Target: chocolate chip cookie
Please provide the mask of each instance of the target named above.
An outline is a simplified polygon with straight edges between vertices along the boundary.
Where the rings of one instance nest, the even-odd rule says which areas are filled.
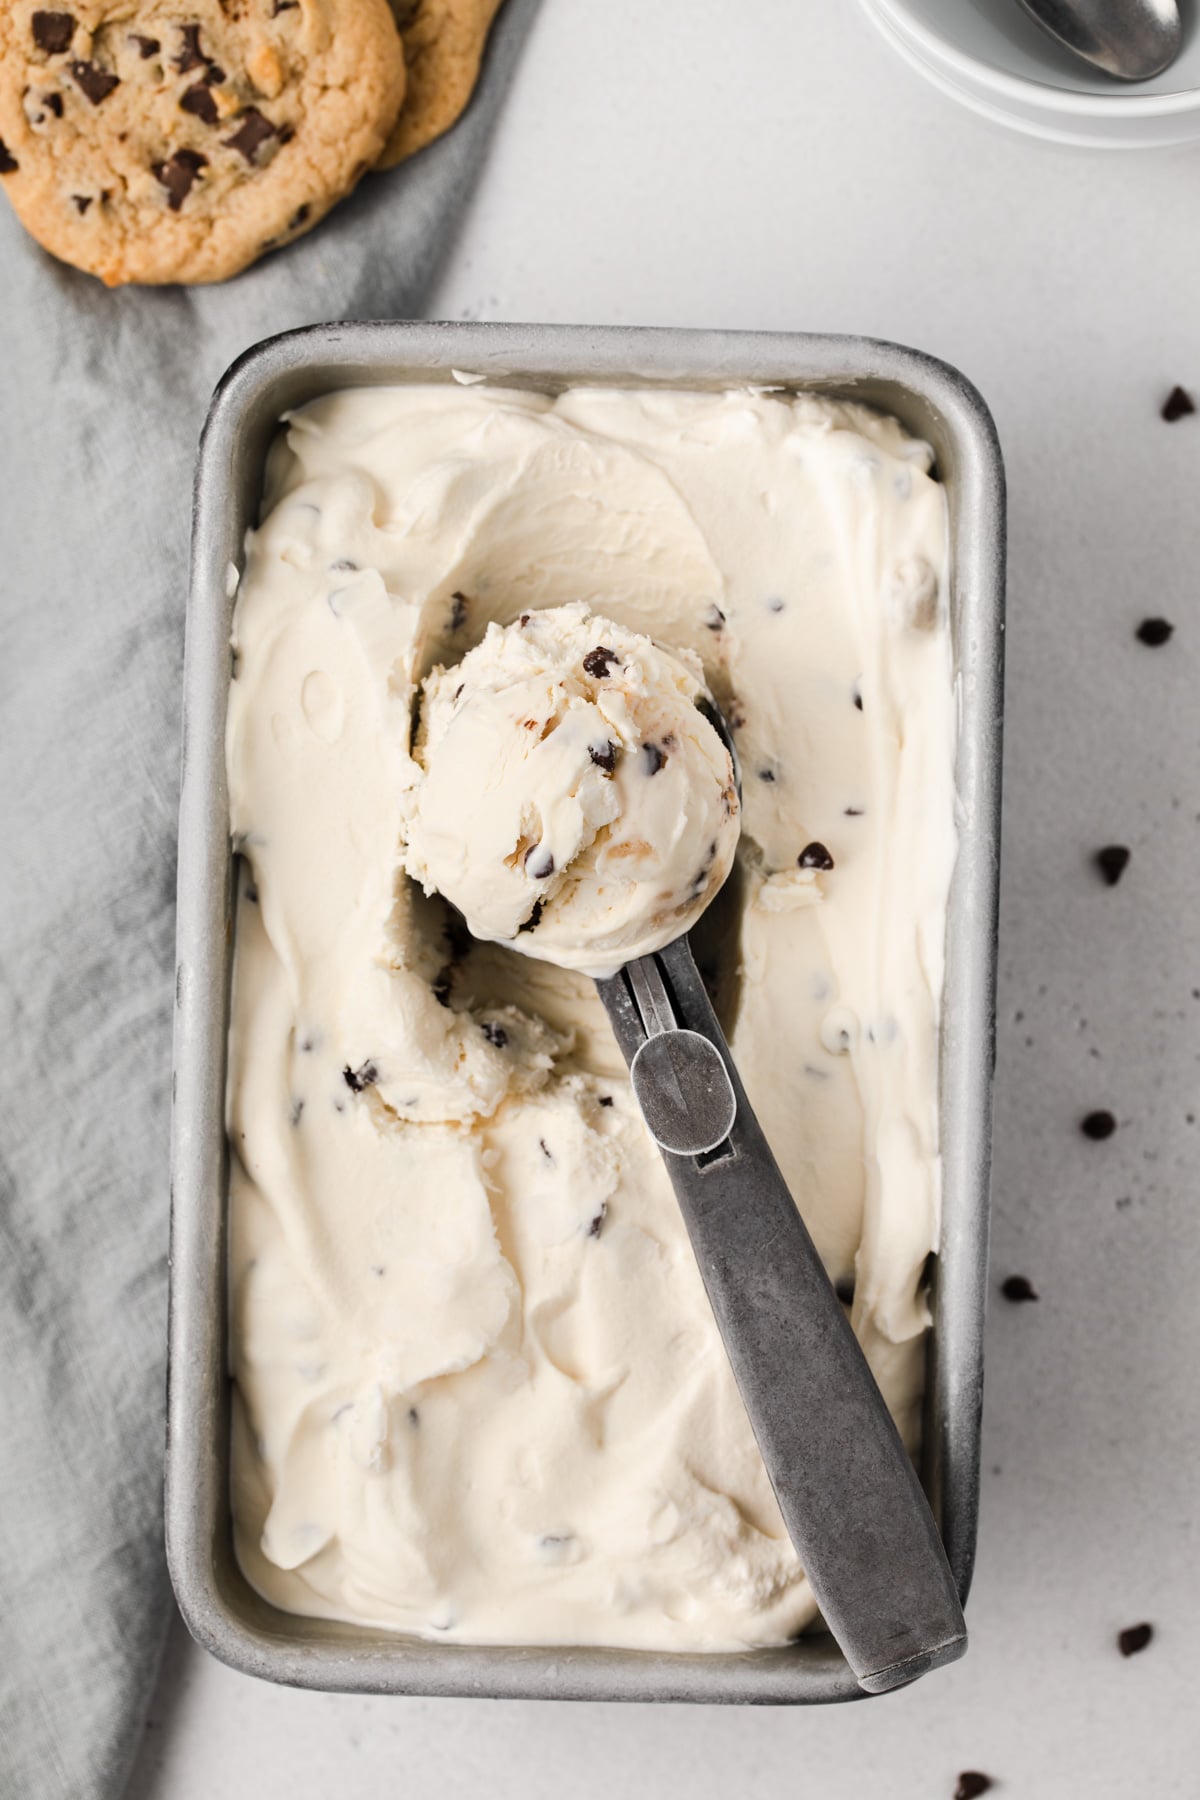
[[[477,79],[484,45],[501,0],[390,0],[403,41],[408,74],[407,95],[399,117],[377,166],[388,169],[442,135],[457,119],[468,102]]]
[[[310,228],[375,163],[393,128],[405,91],[405,58],[387,0],[74,0],[70,11],[45,9],[24,0],[0,0],[0,181],[24,226],[47,250],[110,284],[219,281]]]

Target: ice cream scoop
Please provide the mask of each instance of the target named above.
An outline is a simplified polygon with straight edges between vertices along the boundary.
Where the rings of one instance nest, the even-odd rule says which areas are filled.
[[[454,667],[436,670],[425,681],[414,757],[423,772],[407,832],[405,867],[429,891],[438,891],[461,911],[473,935],[593,976],[611,976],[622,964],[661,947],[689,929],[723,883],[734,860],[741,814],[729,750],[708,716],[704,676],[697,660],[589,612],[581,603],[528,612],[506,627],[491,623],[484,638]]]
[[[824,1616],[862,1687],[875,1693],[899,1686],[963,1653],[966,1635],[958,1593],[917,1475],[743,1088],[685,936],[729,872],[741,820],[733,743],[693,661],[573,605],[496,624],[454,669],[435,671],[426,684],[415,758],[422,771],[406,836],[408,871],[460,908],[474,934],[594,975],[648,1128],[662,1150],[716,1320],[783,1518]]]

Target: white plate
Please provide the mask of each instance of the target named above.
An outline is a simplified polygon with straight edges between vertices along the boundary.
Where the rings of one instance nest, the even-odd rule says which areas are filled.
[[[1185,9],[1185,45],[1173,67],[1152,81],[1139,84],[1119,84],[1062,51],[1022,10],[1016,0],[861,0],[864,11],[899,55],[940,90],[985,117],[1044,139],[1091,148],[1146,148],[1176,145],[1200,140],[1200,35],[1192,7]]]

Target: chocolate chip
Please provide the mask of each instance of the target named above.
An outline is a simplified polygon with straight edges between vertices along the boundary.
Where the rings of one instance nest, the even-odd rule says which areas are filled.
[[[455,592],[452,597],[453,601],[449,624],[450,632],[456,632],[461,629],[466,622],[469,603],[466,596],[459,592]]]
[[[1153,1627],[1146,1622],[1122,1630],[1119,1634],[1117,1641],[1121,1656],[1128,1657],[1140,1653],[1149,1645],[1153,1636]]]
[[[544,1138],[539,1138],[539,1147],[544,1157],[549,1163],[553,1164],[554,1158]]]
[[[7,175],[18,170],[19,164],[9,151],[3,140],[0,138],[0,175]]]
[[[608,773],[614,772],[618,753],[618,746],[610,740],[600,745],[589,745],[589,755],[592,763]]]
[[[303,203],[296,211],[289,220],[286,228],[289,232],[297,230],[306,223],[310,215],[310,207],[308,203]]]
[[[526,611],[519,616],[519,626],[523,629],[529,625],[532,615],[530,612]]]
[[[531,847],[524,859],[524,871],[532,880],[545,880],[554,872],[555,864],[553,854],[540,843]]]
[[[959,1774],[954,1796],[954,1800],[977,1800],[995,1786],[993,1778],[979,1771],[967,1770]]]
[[[161,46],[160,41],[156,38],[136,33],[131,35],[131,41],[137,46],[140,58],[144,60],[148,60],[159,53]]]
[[[218,110],[216,102],[209,87],[201,80],[185,91],[179,102],[181,109],[188,113],[198,117],[205,123],[211,126],[218,122]]]
[[[64,105],[62,95],[58,93],[49,93],[41,97],[48,111],[58,118],[62,118]]]
[[[713,632],[719,632],[723,629],[726,622],[726,614],[714,603],[709,609],[705,619],[706,628]]]
[[[225,71],[214,63],[210,63],[207,68],[203,80],[210,85],[222,85],[226,79]]]
[[[200,44],[200,26],[195,24],[180,26],[183,43],[181,50],[174,60],[174,66],[178,72],[185,73],[204,64],[207,60]]]
[[[32,16],[32,34],[35,45],[48,55],[62,54],[69,48],[75,29],[76,21],[73,15],[65,12],[35,11]]]
[[[1172,389],[1162,406],[1160,415],[1165,422],[1175,422],[1184,417],[1195,413],[1196,405],[1189,393],[1177,384]]]
[[[644,767],[644,773],[650,778],[659,772],[667,760],[665,753],[659,746],[653,743],[645,743],[641,749],[641,755]]]
[[[756,772],[759,780],[767,784],[774,784],[777,778],[774,769],[768,766],[761,768]]]
[[[293,1102],[290,1114],[290,1121],[293,1127],[298,1127],[304,1110],[305,1102],[303,1098],[299,1098]]]
[[[1036,1302],[1040,1297],[1030,1280],[1022,1275],[1013,1275],[1006,1278],[1001,1285],[1001,1292],[1005,1298],[1011,1302]]]
[[[1137,628],[1135,635],[1140,642],[1149,647],[1160,647],[1168,642],[1174,631],[1173,625],[1165,619],[1152,617],[1144,619]]]
[[[379,1078],[379,1072],[373,1061],[368,1060],[362,1064],[358,1070],[352,1070],[348,1065],[343,1068],[343,1078],[353,1093],[360,1093],[376,1083]]]
[[[1116,886],[1129,862],[1131,853],[1127,847],[1112,845],[1099,849],[1094,855],[1094,861],[1107,885]]]
[[[509,1043],[508,1033],[502,1025],[489,1021],[481,1022],[481,1030],[488,1042],[498,1049],[504,1049]]]
[[[766,603],[767,609],[770,613],[778,614],[785,610],[785,600],[781,597],[776,595],[768,598]]]
[[[865,809],[860,807],[849,806],[844,809],[844,816],[849,817],[860,817],[865,816]]]
[[[538,899],[528,917],[518,928],[518,934],[533,931],[540,922],[545,903],[544,899]]]
[[[419,1429],[420,1425],[420,1416],[418,1410],[415,1406],[411,1406],[408,1410],[407,1416],[409,1425],[414,1429]]]
[[[1085,1136],[1094,1141],[1102,1141],[1114,1134],[1118,1123],[1110,1110],[1098,1110],[1090,1113],[1082,1119],[1080,1128]]]
[[[269,120],[255,107],[249,107],[240,115],[241,123],[232,137],[223,141],[224,145],[239,152],[247,162],[253,164],[262,145],[277,136],[284,141],[282,134],[273,123]]]
[[[598,1103],[601,1107],[610,1108],[614,1105],[613,1097],[609,1095],[598,1096]]]
[[[852,699],[854,707],[861,712],[863,711],[863,700],[860,683],[856,681],[852,691]]]
[[[180,210],[199,173],[207,164],[207,158],[195,151],[183,149],[176,152],[167,162],[154,165],[152,171],[167,193],[169,209],[175,212]]]
[[[93,197],[84,195],[72,195],[71,198],[77,210],[81,215],[86,213],[92,203]]]
[[[814,869],[828,872],[833,870],[835,866],[834,859],[824,844],[818,841],[813,841],[806,846],[797,858],[798,866],[803,869]]]
[[[586,655],[583,660],[583,669],[590,675],[597,679],[606,678],[610,668],[616,665],[620,660],[616,652],[603,646],[598,646]]]
[[[85,96],[93,106],[98,106],[120,85],[118,77],[90,62],[77,61],[70,64],[70,74]]]
[[[599,1209],[590,1222],[587,1233],[588,1238],[597,1238],[601,1235],[607,1212],[607,1202],[602,1202]]]

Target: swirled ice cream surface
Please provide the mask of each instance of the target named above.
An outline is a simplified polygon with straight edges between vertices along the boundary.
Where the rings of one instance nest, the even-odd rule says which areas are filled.
[[[470,1643],[601,1644],[693,1652],[783,1643],[812,1620],[815,1608],[755,1448],[658,1151],[643,1126],[605,1016],[587,977],[468,936],[458,915],[406,872],[422,769],[412,752],[419,684],[525,613],[572,605],[696,660],[734,730],[744,790],[735,868],[692,935],[749,1094],[909,1447],[917,1446],[928,1310],[922,1281],[939,1225],[937,1046],[946,904],[955,851],[953,767],[956,722],[948,618],[946,508],[927,448],[867,409],[802,395],[575,389],[561,395],[430,385],[333,393],[291,417],[270,458],[261,527],[251,534],[236,603],[227,746],[232,835],[240,854],[229,1071],[234,1517],[238,1556],[253,1586],[282,1609]]]

